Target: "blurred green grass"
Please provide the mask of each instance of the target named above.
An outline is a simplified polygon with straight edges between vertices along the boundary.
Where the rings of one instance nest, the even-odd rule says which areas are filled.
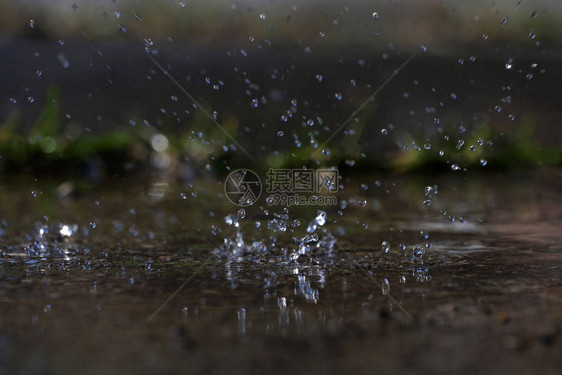
[[[51,86],[46,94],[45,105],[35,124],[25,133],[18,132],[22,114],[15,110],[0,127],[0,173],[13,174],[31,171],[37,174],[82,174],[93,162],[104,171],[112,173],[143,172],[160,169],[172,173],[177,173],[182,162],[186,162],[196,167],[208,167],[222,174],[240,162],[239,155],[227,137],[200,110],[183,132],[178,135],[175,129],[139,127],[116,128],[104,135],[92,135],[73,122],[62,127],[61,94],[57,86]],[[367,153],[360,141],[364,125],[355,127],[355,134],[331,145],[330,151],[323,153],[318,145],[307,144],[292,150],[271,152],[265,159],[267,166],[275,168],[335,166],[355,172],[380,171],[389,173],[450,170],[456,165],[461,169],[494,170],[500,168],[527,168],[544,165],[557,166],[561,165],[561,149],[542,145],[534,141],[535,124],[532,118],[528,118],[508,133],[501,132],[498,126],[488,121],[482,122],[467,134],[455,137],[448,134],[458,134],[453,123],[447,125],[439,132],[430,138],[406,133],[401,135],[393,151],[380,154]],[[223,127],[235,137],[239,130],[238,120],[233,116],[224,119]],[[164,135],[169,145],[162,151],[152,144],[155,135]],[[371,113],[368,109],[358,116],[364,120],[357,124],[366,124]],[[320,145],[326,140],[318,139]]]

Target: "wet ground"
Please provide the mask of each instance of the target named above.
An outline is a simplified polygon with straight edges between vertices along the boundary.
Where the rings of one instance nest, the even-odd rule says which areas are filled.
[[[348,203],[342,215],[328,209],[328,223],[317,231],[325,241],[332,232],[337,240],[291,262],[286,260],[295,246],[290,237],[302,235],[308,221],[316,215],[316,208],[291,209],[286,232],[265,229],[282,209],[250,207],[237,228],[225,224],[223,217],[237,211],[221,194],[222,186],[211,177],[193,181],[191,187],[156,175],[148,181],[117,181],[96,186],[48,181],[5,181],[0,187],[0,372],[13,374],[252,373],[529,373],[558,374],[562,365],[562,286],[561,273],[562,173],[558,168],[534,171],[434,176],[354,176],[337,198]],[[430,206],[424,205],[424,186],[439,186]],[[230,248],[237,232],[242,233],[244,243]],[[380,249],[383,240],[391,245],[387,254]]]

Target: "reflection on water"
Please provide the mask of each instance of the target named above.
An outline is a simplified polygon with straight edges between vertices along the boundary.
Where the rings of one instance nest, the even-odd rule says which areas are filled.
[[[553,372],[560,341],[562,290],[559,229],[562,216],[557,200],[560,191],[558,170],[497,177],[485,176],[469,184],[447,178],[439,181],[440,191],[427,207],[424,186],[431,185],[421,177],[388,177],[395,187],[365,190],[350,183],[342,196],[348,205],[332,211],[251,207],[242,212],[214,198],[220,188],[202,181],[196,197],[181,198],[182,188],[169,183],[156,200],[151,186],[105,186],[72,198],[54,199],[47,187],[37,196],[22,194],[18,184],[5,186],[0,202],[3,212],[0,228],[0,345],[3,370],[12,373],[79,373],[89,371],[97,373],[180,372],[184,371],[222,373],[229,371],[247,373],[259,368],[265,373],[286,371],[365,372],[368,368],[439,371],[446,363],[466,372],[471,358],[482,355],[494,368],[506,371],[530,367],[536,357],[545,359],[541,365],[545,372]],[[460,341],[467,344],[459,351]]]

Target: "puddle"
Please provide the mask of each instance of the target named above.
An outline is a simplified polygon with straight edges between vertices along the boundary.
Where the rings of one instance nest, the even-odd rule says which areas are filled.
[[[367,195],[351,187],[340,198],[347,200],[379,200],[379,204],[353,205],[343,217],[328,210],[326,224],[315,229],[320,238],[332,232],[336,241],[329,252],[312,240],[305,254],[292,259],[290,254],[300,247],[291,237],[301,238],[311,214],[293,210],[291,218],[300,218],[301,226],[288,225],[285,232],[266,229],[268,221],[279,218],[251,208],[239,220],[244,244],[234,251],[237,227],[227,225],[222,218],[237,211],[230,203],[208,198],[220,193],[220,187],[201,180],[198,198],[182,199],[186,187],[172,183],[156,199],[152,193],[155,182],[103,185],[75,197],[55,198],[57,184],[45,182],[39,195],[30,194],[17,182],[4,184],[0,201],[3,213],[0,237],[0,341],[2,370],[8,373],[182,373],[186,372],[247,373],[260,369],[260,373],[298,372],[409,371],[440,372],[450,368],[466,374],[475,369],[474,358],[482,358],[488,371],[555,373],[560,366],[562,291],[560,248],[560,172],[554,169],[500,177],[482,176],[469,186],[433,177],[434,181],[451,184],[438,195],[429,209],[411,195],[425,182],[418,177],[387,177],[397,183],[389,198],[371,189]],[[415,257],[416,246],[426,254]],[[524,177],[525,185],[513,184]]]

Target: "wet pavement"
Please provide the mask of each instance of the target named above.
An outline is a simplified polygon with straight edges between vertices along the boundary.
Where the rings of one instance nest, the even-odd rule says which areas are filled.
[[[562,367],[561,350],[562,317],[561,240],[562,208],[559,203],[562,175],[558,168],[532,171],[434,176],[414,175],[352,176],[338,198],[348,204],[342,215],[327,209],[328,223],[317,230],[323,245],[291,262],[290,255],[298,246],[292,241],[316,215],[316,208],[290,209],[287,231],[278,230],[280,207],[249,207],[238,228],[225,224],[224,217],[237,211],[222,195],[222,185],[209,177],[190,182],[192,187],[160,176],[144,181],[116,181],[94,186],[76,184],[72,194],[61,194],[61,181],[6,181],[0,187],[0,367],[3,373],[25,374],[232,373],[471,373],[558,373]],[[439,186],[430,206],[424,205],[424,186]],[[383,241],[391,245],[387,253]]]

